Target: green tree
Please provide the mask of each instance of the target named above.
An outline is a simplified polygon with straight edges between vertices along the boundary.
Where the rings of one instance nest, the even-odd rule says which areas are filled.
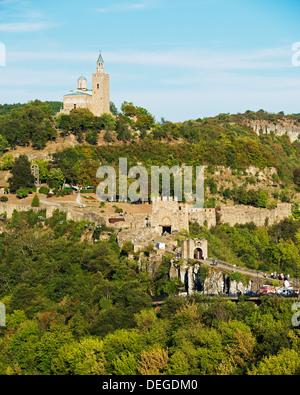
[[[70,129],[71,122],[70,115],[66,114],[59,114],[61,115],[57,116],[55,120],[57,128],[61,129],[64,136],[65,136],[69,133]]]
[[[300,219],[300,212],[299,203],[295,202],[292,205],[292,214],[295,219]]]
[[[86,142],[92,145],[97,145],[98,141],[98,132],[95,130],[88,130],[86,133]]]
[[[300,375],[300,361],[299,354],[296,350],[283,348],[277,355],[272,355],[268,357],[264,357],[258,364],[258,365],[247,372],[250,375]]]
[[[57,168],[54,168],[50,170],[48,176],[48,183],[50,187],[51,188],[58,189],[63,183],[64,179],[64,175],[61,169]]]
[[[128,122],[124,116],[120,116],[116,123],[116,127],[117,139],[125,142],[130,140],[131,138],[131,133],[129,129],[129,125]]]
[[[263,207],[263,208],[267,207],[269,197],[268,196],[267,192],[266,192],[263,190],[259,190],[257,194],[256,202],[255,202],[258,207]]]
[[[121,106],[121,109],[123,113],[126,117],[133,117],[137,115],[137,111],[135,106],[134,106],[132,102],[128,102],[124,101]]]
[[[87,186],[96,186],[98,183],[96,177],[97,170],[100,166],[98,161],[90,159],[86,159],[81,161],[80,160],[78,168],[77,175],[78,184],[84,187]]]
[[[286,186],[281,192],[280,194],[280,198],[282,202],[288,202],[290,201],[289,194],[289,190]]]
[[[298,186],[300,186],[300,168],[298,167],[294,169],[293,174],[293,179],[294,183]]]
[[[105,364],[106,362],[103,350],[103,343],[100,339],[86,338],[79,342],[72,342],[63,345],[59,350],[56,357],[54,357],[51,363],[51,369],[54,374],[65,375],[101,375],[106,374]]]
[[[5,153],[0,159],[1,166],[1,170],[10,170],[12,168],[14,161],[14,157],[12,153]]]
[[[136,128],[140,130],[149,130],[154,124],[154,118],[153,116],[149,114],[150,115],[138,115],[137,118],[136,124]]]
[[[31,203],[31,207],[39,207],[40,203],[39,198],[37,194],[35,194],[33,198]]]
[[[70,130],[71,128],[74,132],[77,136],[80,132],[84,131],[93,127],[94,117],[93,113],[87,109],[83,108],[77,108],[79,109],[75,109],[71,110],[70,115]]]
[[[47,160],[41,159],[37,159],[32,163],[39,166],[39,180],[42,182],[46,182],[48,178],[49,170],[49,163]]]
[[[300,256],[299,251],[297,247],[292,240],[286,240],[280,239],[278,244],[274,246],[271,252],[272,260],[277,267],[279,272],[281,270],[286,271],[293,272],[299,268]]]
[[[105,130],[107,131],[111,131],[115,129],[116,125],[115,116],[114,118],[111,114],[103,113],[100,118],[103,124]]]
[[[12,176],[8,179],[9,184],[9,188],[12,193],[16,192],[20,187],[28,188],[30,189],[34,187],[34,177],[31,173],[31,166],[26,155],[20,155],[19,158],[16,158],[11,171]]]
[[[123,244],[122,248],[121,253],[128,256],[129,254],[133,254],[134,252],[134,246],[132,242],[131,241],[127,241]]]
[[[0,155],[3,155],[4,151],[9,147],[9,143],[5,137],[3,137],[0,133]]]
[[[137,373],[138,363],[138,359],[133,353],[126,351],[116,356],[116,358],[112,361],[113,369],[113,374],[120,375],[136,375]]]
[[[115,105],[111,100],[110,105],[110,112],[115,115],[119,114],[118,113],[117,107]]]

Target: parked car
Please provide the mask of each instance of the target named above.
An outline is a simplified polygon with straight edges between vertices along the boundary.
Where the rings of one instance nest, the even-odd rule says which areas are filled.
[[[299,292],[291,289],[285,289],[279,293],[281,294],[279,295],[286,297],[298,297]]]
[[[252,297],[256,297],[257,295],[258,294],[254,291],[246,291],[244,295],[247,296]]]

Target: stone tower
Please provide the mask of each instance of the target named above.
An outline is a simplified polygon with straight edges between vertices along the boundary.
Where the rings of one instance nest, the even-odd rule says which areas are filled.
[[[91,110],[95,116],[100,116],[104,113],[110,113],[110,108],[109,85],[109,74],[104,73],[104,61],[100,52],[97,62],[97,66],[96,73],[92,75],[92,101]]]

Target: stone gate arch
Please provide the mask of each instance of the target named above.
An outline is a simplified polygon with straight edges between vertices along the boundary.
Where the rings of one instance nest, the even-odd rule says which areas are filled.
[[[161,225],[161,234],[163,235],[167,233],[171,234],[172,232],[172,222],[170,217],[168,216],[166,216],[162,218]]]
[[[190,260],[196,259],[203,260],[208,258],[208,251],[207,240],[205,239],[187,239],[182,241],[181,256],[182,259],[192,259]]]
[[[197,246],[194,250],[193,254],[193,258],[196,259],[201,259],[201,261],[204,257],[203,251],[202,248],[198,247]]]

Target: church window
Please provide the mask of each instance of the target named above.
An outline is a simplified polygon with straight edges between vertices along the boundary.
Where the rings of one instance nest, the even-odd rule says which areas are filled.
[[[99,84],[97,84],[97,89],[99,89]]]

